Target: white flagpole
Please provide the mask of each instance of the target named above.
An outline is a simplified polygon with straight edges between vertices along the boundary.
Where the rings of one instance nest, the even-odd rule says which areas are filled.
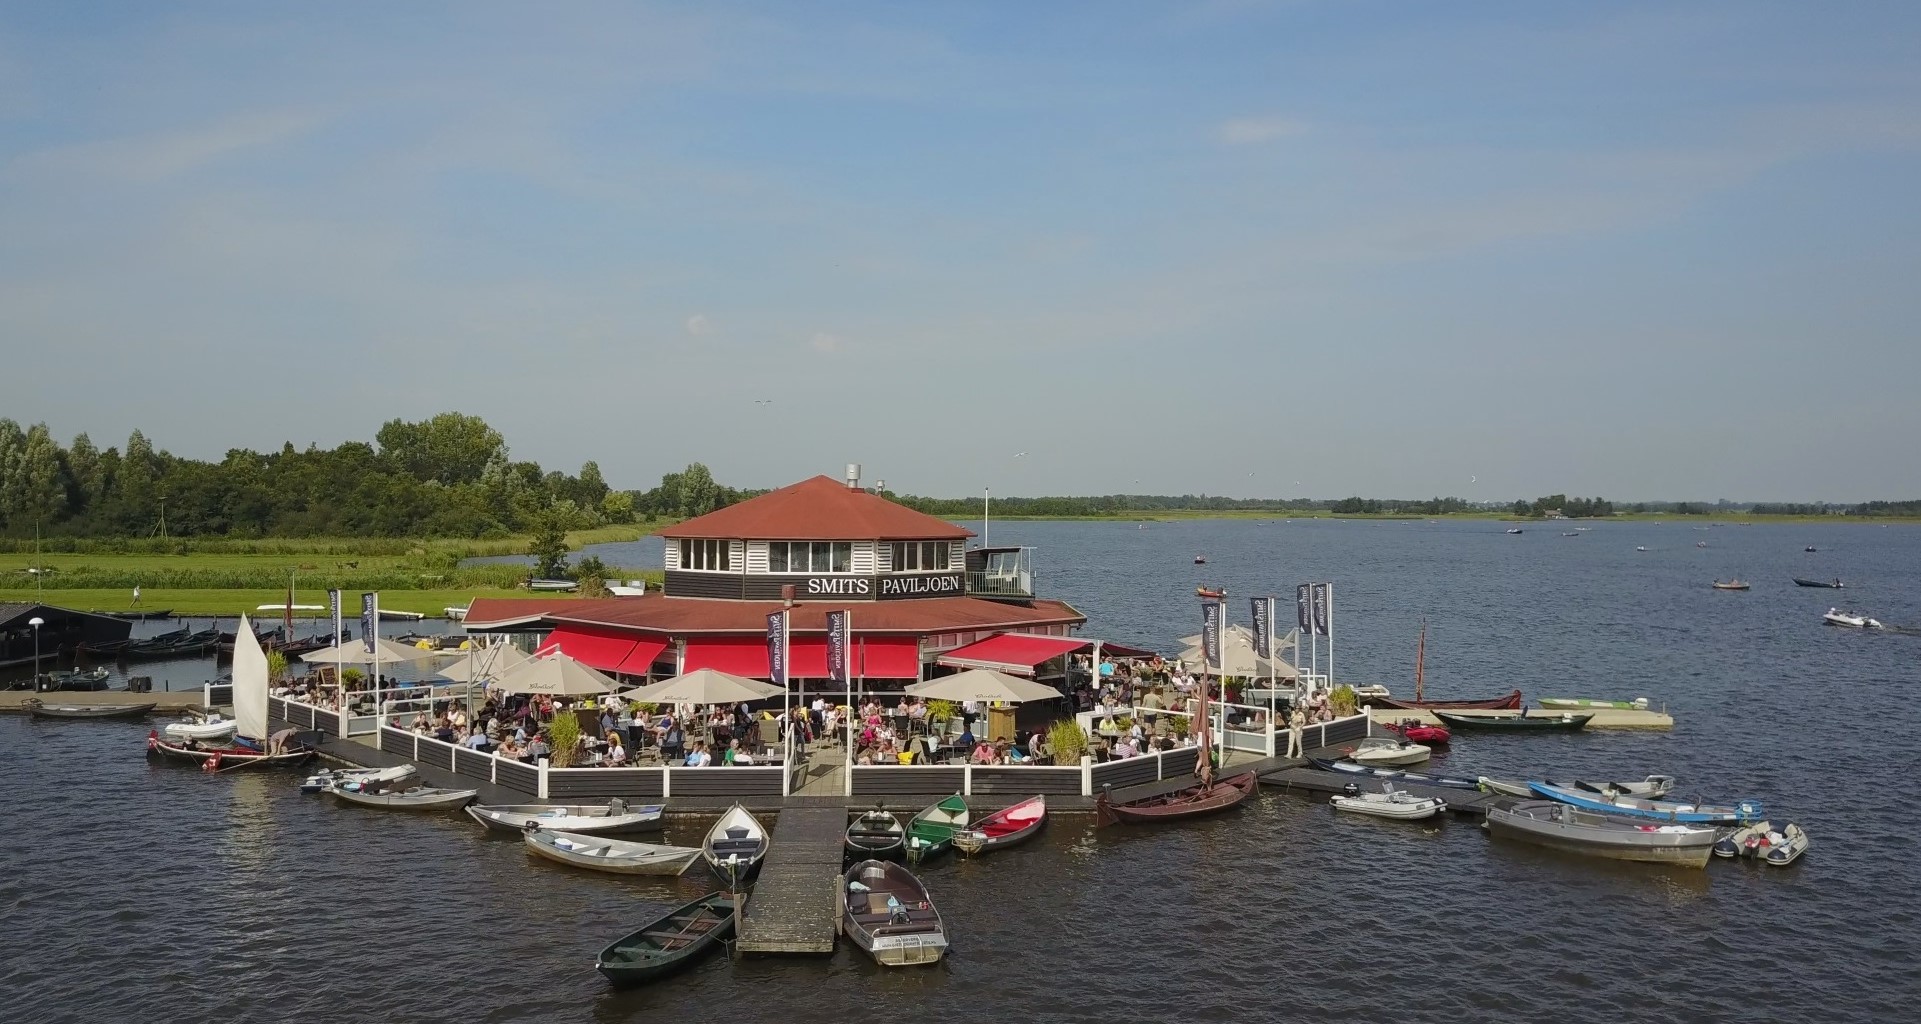
[[[1334,676],[1334,602],[1332,586],[1330,581],[1326,586],[1326,608],[1328,640],[1329,686],[1330,692],[1336,684]]]

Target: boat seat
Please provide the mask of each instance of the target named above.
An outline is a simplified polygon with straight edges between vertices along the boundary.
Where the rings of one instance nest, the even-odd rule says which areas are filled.
[[[712,844],[713,853],[717,856],[724,857],[731,854],[748,855],[758,852],[762,846],[761,841],[756,839],[726,839],[717,841]]]

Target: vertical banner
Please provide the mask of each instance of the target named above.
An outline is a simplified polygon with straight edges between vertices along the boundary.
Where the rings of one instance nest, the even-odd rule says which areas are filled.
[[[845,610],[827,612],[827,669],[830,680],[845,686],[851,680],[849,652],[849,612]]]
[[[1329,608],[1331,583],[1317,583],[1312,585],[1312,624],[1314,635],[1329,636]]]
[[[332,625],[334,646],[338,647],[342,641],[343,624],[342,597],[340,590],[336,588],[328,590],[330,616]]]
[[[1215,600],[1203,601],[1203,621],[1202,640],[1205,668],[1218,673],[1221,665],[1221,636],[1222,604]]]
[[[361,627],[365,651],[370,654],[374,653],[377,633],[377,593],[362,593]]]
[[[1264,660],[1271,658],[1271,645],[1270,641],[1271,627],[1269,616],[1272,598],[1250,598],[1252,628],[1254,633],[1254,646],[1257,657]]]
[[[786,610],[769,613],[767,619],[767,645],[770,681],[776,685],[784,687],[787,685],[787,648]]]
[[[1310,596],[1312,585],[1305,583],[1297,585],[1297,624],[1302,633],[1308,635],[1312,634],[1312,623],[1310,606],[1311,600]]]

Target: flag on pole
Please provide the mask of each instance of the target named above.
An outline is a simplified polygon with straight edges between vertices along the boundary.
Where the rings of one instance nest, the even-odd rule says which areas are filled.
[[[1272,598],[1250,598],[1252,628],[1254,633],[1255,654],[1261,659],[1269,659],[1271,654],[1269,610],[1271,606]]]
[[[846,609],[827,612],[827,671],[831,681],[845,685],[850,681],[849,636],[849,613]]]
[[[1209,670],[1218,672],[1221,666],[1221,622],[1222,602],[1207,599],[1203,604],[1203,618],[1202,641],[1205,667]]]
[[[334,646],[338,647],[342,641],[343,624],[342,607],[342,595],[338,588],[328,590],[330,616],[332,625]]]
[[[1305,634],[1312,634],[1311,603],[1311,592],[1312,584],[1302,583],[1297,586],[1297,626]]]
[[[787,647],[786,610],[769,613],[767,619],[767,644],[770,679],[773,684],[785,687],[787,683]]]
[[[1330,626],[1331,583],[1317,583],[1312,585],[1312,617],[1313,631],[1316,635],[1325,636],[1330,635]]]
[[[361,627],[365,651],[369,654],[375,653],[375,642],[377,634],[377,593],[362,593]]]

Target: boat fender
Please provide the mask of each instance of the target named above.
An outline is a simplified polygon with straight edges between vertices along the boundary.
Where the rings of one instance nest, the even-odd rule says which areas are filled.
[[[1358,796],[1360,792],[1358,785],[1351,782],[1345,785],[1343,789],[1343,793],[1348,796]]]

